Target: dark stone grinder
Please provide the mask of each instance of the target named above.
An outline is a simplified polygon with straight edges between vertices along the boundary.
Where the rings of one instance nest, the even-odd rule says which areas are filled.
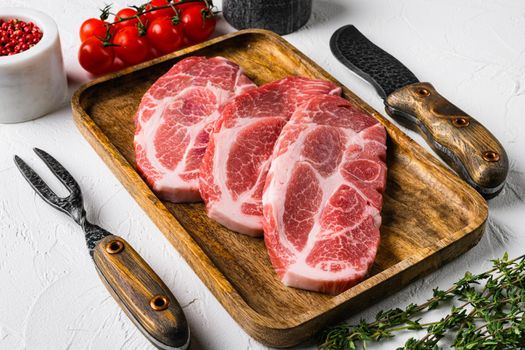
[[[302,27],[308,20],[311,14],[312,6],[312,0],[223,0],[223,13],[226,20],[234,27],[238,29],[255,28],[259,28],[271,30],[281,35],[292,33]]]

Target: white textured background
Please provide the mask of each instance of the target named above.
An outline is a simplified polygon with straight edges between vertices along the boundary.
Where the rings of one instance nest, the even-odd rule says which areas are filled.
[[[150,345],[125,316],[99,281],[86,250],[81,230],[69,219],[51,208],[33,193],[13,165],[12,158],[15,152],[27,159],[40,171],[44,169],[31,152],[31,147],[37,146],[49,151],[67,166],[81,184],[90,218],[108,230],[124,236],[142,255],[165,281],[183,305],[192,328],[194,349],[266,349],[251,338],[234,322],[114,177],[75,128],[69,107],[64,108],[36,121],[15,125],[0,125],[0,349],[151,349]],[[525,252],[525,158],[525,3],[521,0],[374,0],[314,0],[314,12],[308,26],[286,38],[382,113],[382,102],[371,87],[346,70],[330,53],[328,42],[333,31],[344,24],[353,23],[379,45],[404,62],[419,78],[432,82],[443,94],[486,125],[502,142],[510,157],[511,167],[507,185],[499,197],[490,202],[490,217],[485,235],[477,247],[441,269],[351,319],[370,318],[381,308],[388,308],[424,300],[434,286],[447,287],[467,269],[478,272],[489,266],[487,260],[501,255],[506,249],[514,257]],[[104,0],[0,0],[0,6],[31,6],[50,14],[58,23],[71,92],[88,78],[77,63],[76,54],[79,44],[77,33],[80,23],[88,17],[96,17]],[[138,1],[120,0],[114,2],[121,6]],[[393,349],[393,343],[370,348]],[[223,22],[220,29],[224,32],[233,30]],[[421,144],[421,138],[410,133]]]

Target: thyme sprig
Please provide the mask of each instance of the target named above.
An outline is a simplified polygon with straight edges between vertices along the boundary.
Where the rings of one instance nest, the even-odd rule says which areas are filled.
[[[379,312],[373,322],[360,321],[358,325],[341,324],[331,328],[323,333],[319,348],[323,350],[347,350],[367,349],[367,344],[394,337],[401,332],[412,331],[426,332],[420,337],[410,337],[399,350],[437,350],[451,347],[460,350],[486,350],[525,349],[525,322],[524,318],[525,308],[525,255],[509,260],[507,252],[501,259],[492,260],[493,268],[488,271],[478,274],[467,273],[447,290],[434,289],[432,297],[422,304],[410,304],[403,309],[399,308]],[[448,314],[439,320],[430,322],[422,322],[422,318],[432,309],[450,307]],[[451,340],[448,345],[444,345],[444,340]]]

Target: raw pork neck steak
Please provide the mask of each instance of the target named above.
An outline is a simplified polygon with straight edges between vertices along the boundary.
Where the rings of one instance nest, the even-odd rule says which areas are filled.
[[[370,116],[359,111],[344,99],[336,96],[319,96],[311,99],[294,114],[282,131],[275,146],[262,199],[264,215],[265,241],[273,267],[285,285],[324,293],[337,294],[349,288],[364,278],[373,264],[380,239],[379,229],[381,221],[382,194],[386,180],[386,133],[384,127]]]
[[[160,198],[174,202],[191,202],[200,200],[198,184],[198,172],[209,137],[209,133],[224,104],[233,97],[256,86],[243,73],[239,66],[221,57],[208,58],[202,57],[190,57],[175,64],[168,72],[155,82],[142,98],[135,118],[136,130],[134,140],[137,167],[150,186]]]
[[[341,89],[331,82],[297,77],[290,77],[278,81],[269,83],[240,95],[225,106],[210,136],[210,141],[201,167],[200,180],[201,195],[206,204],[208,216],[231,230],[254,236],[262,235],[262,213],[261,196],[274,145],[283,127],[296,109],[303,103],[313,96],[323,94],[340,94]]]

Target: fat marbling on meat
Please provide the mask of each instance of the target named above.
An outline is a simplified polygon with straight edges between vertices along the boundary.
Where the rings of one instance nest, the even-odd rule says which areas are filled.
[[[284,127],[276,143],[262,198],[264,217],[264,240],[275,271],[285,285],[324,293],[337,294],[354,285],[365,277],[374,262],[380,239],[382,196],[386,181],[386,133],[384,128],[377,120],[355,108],[346,100],[337,96],[315,96],[299,108]]]
[[[151,86],[142,99],[135,117],[136,130],[134,140],[137,167],[145,180],[160,198],[174,202],[193,202],[201,200],[199,190],[199,168],[209,140],[209,134],[224,104],[235,96],[256,87],[238,65],[222,57],[207,58],[195,56],[181,60]]]
[[[210,136],[210,141],[203,160],[200,172],[200,185],[201,195],[206,205],[208,216],[231,230],[253,236],[259,236],[263,234],[261,197],[274,145],[282,129],[297,108],[312,96],[341,93],[341,88],[331,82],[300,77],[289,77],[284,79],[268,83],[258,88],[250,90],[238,96],[225,106]]]

